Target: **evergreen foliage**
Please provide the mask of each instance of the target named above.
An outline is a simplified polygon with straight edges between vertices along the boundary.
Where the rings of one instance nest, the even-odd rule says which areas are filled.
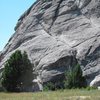
[[[65,75],[65,78],[63,82],[64,86],[60,86],[60,89],[57,85],[56,87],[56,84],[50,82],[45,85],[44,86],[44,91],[52,90],[63,89],[70,89],[74,88],[72,89],[78,88],[82,88],[86,87],[87,83],[86,85],[86,80],[85,79],[82,75],[82,71],[80,66],[78,63],[77,65],[69,67],[70,68],[66,71],[64,77]]]
[[[74,88],[78,88],[85,87],[86,83],[86,81],[84,77],[82,75],[82,71],[79,64],[78,64],[74,67],[70,67],[68,71],[66,72],[65,73],[64,87],[69,89]]]
[[[13,53],[10,57],[6,62],[6,63],[4,67],[5,67],[3,73],[2,74],[2,78],[1,83],[5,90],[11,92],[15,92],[20,91],[21,84],[23,83],[24,84],[21,80],[18,79],[28,70],[30,70],[31,67],[32,69],[31,64],[29,60],[26,52],[25,52],[22,54],[20,50],[16,50],[18,51],[15,51],[15,53]]]

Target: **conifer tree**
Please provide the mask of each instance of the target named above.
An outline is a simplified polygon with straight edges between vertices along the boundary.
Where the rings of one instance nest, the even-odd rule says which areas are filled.
[[[25,52],[22,54],[20,50],[16,50],[18,51],[15,51],[15,53],[13,53],[7,61],[6,61],[4,70],[2,74],[2,80],[1,81],[2,85],[5,89],[6,90],[11,92],[15,92],[20,91],[21,85],[22,81],[18,79],[28,70],[32,67],[27,55],[27,53]]]
[[[70,67],[68,71],[66,72],[65,73],[65,77],[64,84],[65,88],[71,89],[72,88],[79,88],[87,86],[86,85],[86,81],[84,77],[82,76],[82,72],[81,68],[79,64],[75,65],[74,67]]]

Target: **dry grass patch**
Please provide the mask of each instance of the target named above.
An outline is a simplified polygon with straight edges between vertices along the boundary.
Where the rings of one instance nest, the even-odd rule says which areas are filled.
[[[63,90],[51,92],[52,91],[46,92],[31,93],[0,93],[0,100],[100,100],[100,96],[98,95],[100,95],[100,91],[96,90],[89,90],[91,91],[84,90],[80,90],[77,89],[73,90]]]

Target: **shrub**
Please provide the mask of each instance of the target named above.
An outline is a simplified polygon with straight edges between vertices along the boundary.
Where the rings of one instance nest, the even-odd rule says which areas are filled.
[[[89,90],[87,91],[92,90],[96,90],[98,88],[96,87],[92,87],[88,86],[87,88],[86,86],[86,90]]]
[[[44,84],[43,91],[46,91],[53,90],[51,91],[56,90],[56,87],[54,83],[50,82],[48,82],[45,86]]]
[[[69,67],[69,69],[66,73],[65,71],[65,74],[64,87],[69,89],[74,88],[78,88],[85,87],[86,83],[85,79],[82,75],[82,71],[79,64],[78,64],[74,67]]]
[[[25,51],[22,55],[21,51],[17,50],[16,52],[15,50],[15,54],[14,52],[6,62],[4,67],[5,67],[3,72],[2,75],[1,83],[5,90],[11,92],[15,92],[20,91],[21,86],[22,82],[24,84],[21,80],[18,79],[28,70],[30,70],[31,66],[31,64]]]

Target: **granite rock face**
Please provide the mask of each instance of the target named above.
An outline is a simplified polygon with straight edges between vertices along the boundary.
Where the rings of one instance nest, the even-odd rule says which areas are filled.
[[[18,49],[27,51],[29,58],[33,64],[34,65],[33,69],[33,73],[35,73],[37,77],[39,77],[42,82],[41,84],[45,83],[49,81],[53,81],[59,83],[63,78],[64,71],[68,69],[68,67],[74,65],[78,62],[81,66],[83,73],[87,80],[88,85],[92,84],[93,85],[98,84],[95,86],[99,86],[100,81],[96,81],[97,79],[100,75],[100,0],[37,0],[19,19],[17,24],[15,28],[15,32],[8,42],[4,49],[3,50],[0,56],[0,61],[1,71],[3,68],[3,66],[5,62],[14,51]]]

